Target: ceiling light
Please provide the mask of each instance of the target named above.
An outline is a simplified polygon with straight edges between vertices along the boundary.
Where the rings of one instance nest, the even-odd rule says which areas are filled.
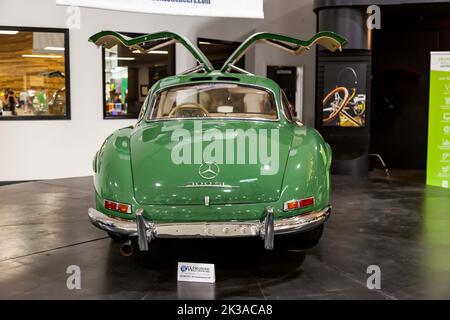
[[[154,50],[147,53],[151,54],[168,54],[168,51],[160,50]],[[137,50],[135,50],[131,52],[135,53],[141,53],[141,51]]]
[[[150,51],[149,54],[168,54],[168,51],[156,50],[152,50],[154,51]]]
[[[199,41],[199,44],[207,45],[211,45],[214,43],[202,41]]]
[[[105,60],[135,60],[135,58],[133,57],[105,57]]]
[[[66,49],[63,47],[58,47],[48,46],[44,48],[44,50],[59,51],[63,51]]]
[[[42,54],[44,55],[34,54],[23,54],[22,57],[31,58],[62,58],[62,56],[60,55],[46,55]]]
[[[0,34],[5,35],[14,35],[18,33],[20,31],[14,30],[0,30]]]

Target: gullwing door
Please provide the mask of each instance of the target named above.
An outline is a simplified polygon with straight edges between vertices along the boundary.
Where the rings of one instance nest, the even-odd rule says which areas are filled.
[[[90,37],[89,40],[99,46],[103,46],[106,48],[111,48],[117,44],[121,44],[133,50],[137,50],[142,53],[146,53],[174,43],[179,43],[185,47],[194,57],[197,60],[198,64],[193,70],[189,70],[189,72],[202,70],[206,72],[214,71],[211,63],[201,51],[186,38],[176,33],[167,31],[160,32],[149,34],[147,34],[132,38],[113,31],[102,31]]]
[[[333,32],[324,31],[318,33],[308,40],[302,40],[282,35],[264,32],[253,34],[242,43],[232,54],[225,63],[221,69],[222,72],[228,72],[232,70],[239,71],[235,64],[248,50],[258,43],[265,43],[283,50],[295,55],[299,55],[310,49],[313,45],[318,44],[333,52],[337,50],[341,50],[346,41],[344,38]]]

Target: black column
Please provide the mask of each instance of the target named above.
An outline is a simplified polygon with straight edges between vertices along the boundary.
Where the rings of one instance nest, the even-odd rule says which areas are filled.
[[[316,10],[318,31],[333,31],[345,37],[348,41],[342,53],[330,53],[320,48],[317,52],[316,103],[316,127],[321,133],[332,148],[333,152],[332,173],[364,177],[368,175],[368,158],[370,126],[371,56],[371,32],[366,25],[366,6],[354,6],[352,7],[323,7]],[[349,91],[349,102],[343,110],[352,118],[348,119],[343,111],[331,121],[322,121],[331,113],[328,111],[324,113],[324,108],[330,110],[331,101],[339,101],[334,93],[327,102],[323,103],[324,97],[334,89],[344,87]],[[365,99],[365,107],[361,103]],[[343,91],[338,91],[343,96]]]

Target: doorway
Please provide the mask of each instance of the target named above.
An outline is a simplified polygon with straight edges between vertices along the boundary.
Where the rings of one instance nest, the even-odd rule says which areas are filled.
[[[266,77],[276,82],[285,93],[289,101],[295,108],[295,117],[301,121],[303,112],[302,102],[303,88],[303,67],[299,66],[276,66],[270,65],[266,67]]]

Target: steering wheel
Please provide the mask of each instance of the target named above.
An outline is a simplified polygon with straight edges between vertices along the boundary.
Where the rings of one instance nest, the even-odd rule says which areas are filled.
[[[211,116],[210,115],[207,109],[203,106],[197,103],[191,102],[187,102],[182,104],[181,104],[172,109],[168,115],[168,117],[171,117],[178,114],[178,112],[182,111],[183,110],[187,110],[191,109],[196,110],[200,110],[203,114],[203,116],[207,117]]]
[[[323,100],[323,106],[326,106],[327,102],[334,96],[334,100],[330,102],[331,108],[331,112],[327,117],[323,118],[323,123],[331,122],[331,121],[335,119],[348,103],[350,99],[349,98],[349,94],[348,90],[344,87],[337,87],[327,94]],[[342,99],[341,94],[343,94],[343,98]]]

